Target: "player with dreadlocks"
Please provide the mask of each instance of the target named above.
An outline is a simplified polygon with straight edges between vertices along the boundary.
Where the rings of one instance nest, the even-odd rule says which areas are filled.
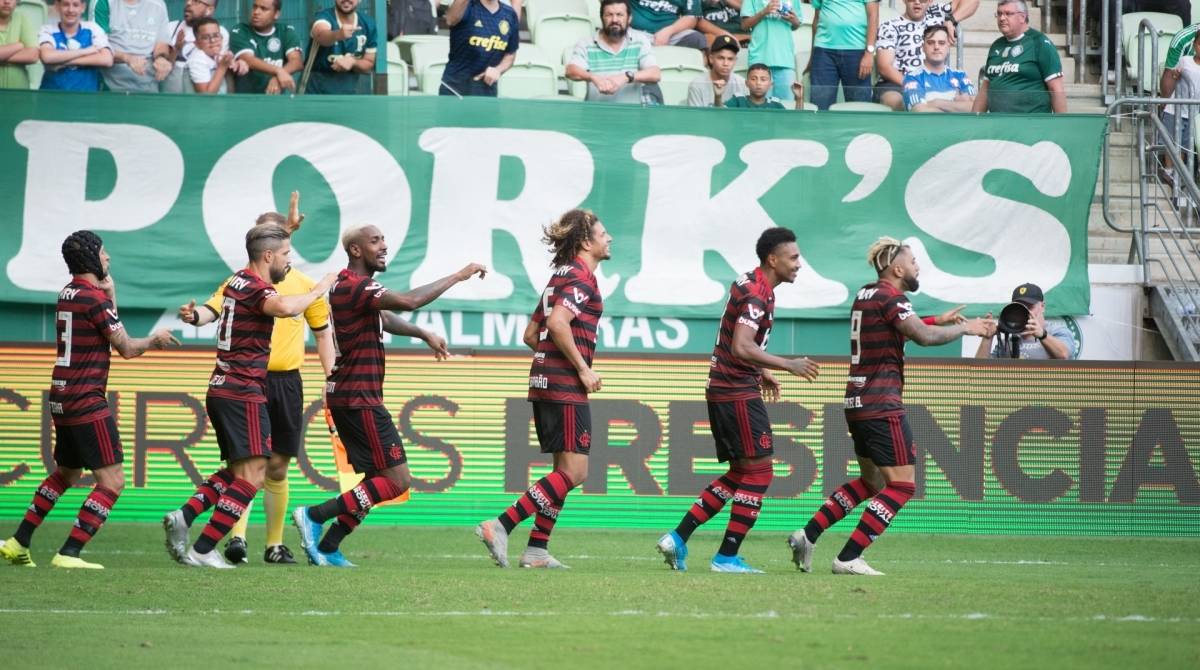
[[[862,476],[839,487],[818,510],[805,527],[787,538],[798,569],[810,573],[814,546],[821,534],[866,499],[873,497],[848,541],[832,564],[832,573],[854,575],[883,575],[866,563],[861,554],[889,525],[915,492],[913,459],[915,454],[912,432],[906,418],[902,397],[905,340],[910,339],[925,347],[949,343],[967,334],[982,335],[989,325],[982,319],[965,320],[957,317],[958,309],[936,318],[917,318],[905,291],[918,291],[918,264],[910,248],[894,238],[881,237],[868,248],[867,261],[876,270],[879,280],[860,289],[852,306],[850,330],[850,367],[843,407]],[[949,315],[950,325],[930,325]]]
[[[554,254],[552,264],[555,268],[525,331],[523,341],[535,352],[529,375],[528,400],[533,403],[534,422],[542,453],[553,453],[553,471],[539,480],[496,519],[483,520],[474,530],[499,567],[508,567],[507,547],[509,534],[523,520],[536,513],[535,524],[518,565],[531,568],[566,568],[548,552],[548,540],[568,493],[586,480],[591,442],[591,426],[588,395],[601,389],[601,378],[592,368],[598,325],[604,305],[594,272],[602,261],[610,258],[611,237],[593,212],[577,209],[566,212],[557,222],[545,228],[543,240]]]
[[[62,255],[73,278],[60,292],[56,307],[57,354],[48,400],[55,429],[55,471],[37,487],[32,501],[14,536],[0,544],[0,556],[13,564],[34,567],[29,548],[33,534],[65,491],[80,480],[84,467],[93,473],[96,483],[81,508],[66,542],[50,562],[53,566],[63,568],[103,569],[102,565],[80,559],[80,551],[106,521],[124,486],[123,454],[115,418],[107,402],[106,392],[112,347],[125,359],[138,357],[151,348],[160,349],[179,342],[164,328],[144,338],[129,338],[116,312],[114,282],[108,273],[110,259],[99,236],[84,229],[68,236],[62,246]]]

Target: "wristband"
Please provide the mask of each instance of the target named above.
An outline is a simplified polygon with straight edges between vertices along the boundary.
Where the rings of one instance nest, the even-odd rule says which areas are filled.
[[[1044,341],[1048,336],[1049,335],[1047,330],[1043,328],[1043,334],[1039,337],[1040,336],[1035,336],[1035,338],[1039,341]]]
[[[194,326],[198,326],[199,314],[198,310],[193,310],[192,316],[190,324]]]

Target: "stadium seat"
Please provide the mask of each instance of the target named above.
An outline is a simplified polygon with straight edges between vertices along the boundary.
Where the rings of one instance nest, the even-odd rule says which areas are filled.
[[[1138,67],[1144,59],[1147,63],[1140,87],[1150,91],[1157,90],[1159,68],[1165,60],[1167,51],[1175,33],[1182,29],[1182,22],[1176,15],[1152,12],[1134,12],[1122,15],[1122,44],[1127,62],[1127,77],[1131,83],[1136,83]],[[1153,56],[1153,42],[1149,39],[1145,40],[1142,52],[1138,50],[1138,28],[1141,20],[1148,20],[1158,33],[1158,63],[1148,63]]]
[[[745,77],[748,71],[749,65],[749,48],[743,48],[738,52],[734,68],[735,73]]]
[[[389,96],[404,96],[409,94],[409,65],[400,57],[398,45],[390,41],[387,45],[387,88]]]
[[[448,39],[440,41],[428,40],[420,40],[409,43],[410,59],[405,59],[411,66],[412,72],[416,74],[418,89],[425,94],[436,94],[438,89],[442,71],[448,61],[449,49]],[[432,68],[436,70],[436,77],[432,83],[425,81]],[[396,41],[402,53],[405,45],[398,39]]]
[[[689,84],[698,77],[707,74],[707,69],[703,66],[701,52],[690,48],[666,46],[668,47],[655,47],[655,56],[662,73],[659,85],[662,90],[664,105],[683,105],[686,101]],[[660,49],[662,54],[660,59]]]
[[[47,6],[40,0],[20,0],[14,11],[22,13],[33,26],[35,34],[47,21]],[[38,61],[28,66],[27,71],[29,76],[30,88],[35,90],[39,88],[44,70],[44,66]]]
[[[585,19],[591,22],[589,14],[589,5],[595,3],[598,7],[599,0],[592,2],[588,0],[526,0],[523,6],[527,25],[530,32],[531,41],[537,42],[538,25],[543,19],[555,16],[566,16]]]
[[[435,43],[439,43],[443,45],[444,55],[448,56],[449,50],[449,39],[448,35],[425,35],[405,35],[397,37],[393,42],[398,46],[399,50],[400,58],[411,65],[416,69],[416,63],[414,63],[412,50],[414,45],[418,44]]]
[[[556,61],[555,68],[556,74],[561,75],[564,68],[565,59],[569,58],[569,53],[581,39],[585,39],[593,35],[595,31],[589,19],[584,15],[559,14],[557,12],[553,15],[545,15],[540,18],[535,26],[531,26],[532,42],[546,54],[562,55]],[[518,51],[525,50],[523,44]]]
[[[702,51],[693,48],[673,46],[653,46],[653,54],[658,65],[664,69],[675,67],[692,68],[699,68],[702,72],[705,68]]]
[[[503,75],[498,84],[498,96],[504,98],[539,98],[545,96],[556,96],[558,92],[558,76],[554,61],[548,57],[535,44],[525,44],[519,48],[512,67]]]
[[[818,111],[818,107],[814,104],[807,101],[803,103],[803,111]]]
[[[802,28],[793,32],[794,49],[796,56],[796,72],[801,74],[811,58],[813,37],[811,29]]]
[[[891,108],[885,105],[871,102],[838,102],[830,106],[829,111],[848,111],[871,112],[893,112]]]

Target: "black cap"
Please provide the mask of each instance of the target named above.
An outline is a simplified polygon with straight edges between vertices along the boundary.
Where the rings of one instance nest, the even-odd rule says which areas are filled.
[[[710,52],[715,52],[719,50],[732,50],[735,54],[740,51],[740,47],[738,41],[728,34],[723,34],[715,38],[710,48]]]
[[[1030,283],[1019,285],[1013,292],[1011,301],[1020,302],[1030,306],[1044,301],[1043,291],[1037,285]]]

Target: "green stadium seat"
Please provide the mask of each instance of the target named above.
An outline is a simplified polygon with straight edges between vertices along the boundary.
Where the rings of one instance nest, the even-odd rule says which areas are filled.
[[[441,40],[420,40],[409,42],[409,48],[410,58],[405,59],[411,66],[412,70],[417,76],[418,89],[425,94],[436,94],[444,67],[448,61],[449,51],[449,42],[447,37]],[[427,74],[436,69],[431,91],[426,81]],[[402,54],[404,51],[404,43],[396,40]]]
[[[409,76],[410,72],[409,65],[400,57],[398,45],[390,41],[387,45],[387,88],[389,96],[406,96],[409,92]]]
[[[891,113],[893,110],[888,106],[876,103],[868,102],[838,102],[830,106],[829,111],[848,111],[871,112],[884,112]]]
[[[1131,84],[1136,82],[1138,68],[1143,60],[1147,63],[1141,87],[1150,91],[1157,91],[1160,69],[1175,33],[1182,29],[1182,22],[1176,15],[1152,12],[1133,12],[1121,16],[1122,34],[1122,44],[1127,63],[1126,75]],[[1153,56],[1153,41],[1146,38],[1142,51],[1138,50],[1138,26],[1142,20],[1149,20],[1158,33],[1158,63],[1149,63]]]
[[[562,58],[556,59],[556,73],[562,75],[564,58],[569,58],[569,52],[581,39],[585,39],[593,35],[595,31],[589,19],[583,15],[558,14],[541,16],[535,24],[531,25],[532,42],[546,54],[564,54]],[[526,45],[522,45],[517,53],[524,49]]]
[[[702,51],[693,48],[673,46],[653,46],[653,52],[655,59],[660,67],[665,68],[677,67],[705,69]]]
[[[415,71],[416,62],[414,62],[412,50],[414,45],[420,43],[437,43],[441,44],[445,55],[449,54],[449,36],[444,34],[438,35],[413,34],[400,36],[392,40],[398,47],[401,59],[413,66]]]
[[[551,59],[534,44],[524,44],[518,50],[513,65],[501,78],[498,84],[498,96],[504,98],[537,98],[558,95],[558,75],[554,60]]]

